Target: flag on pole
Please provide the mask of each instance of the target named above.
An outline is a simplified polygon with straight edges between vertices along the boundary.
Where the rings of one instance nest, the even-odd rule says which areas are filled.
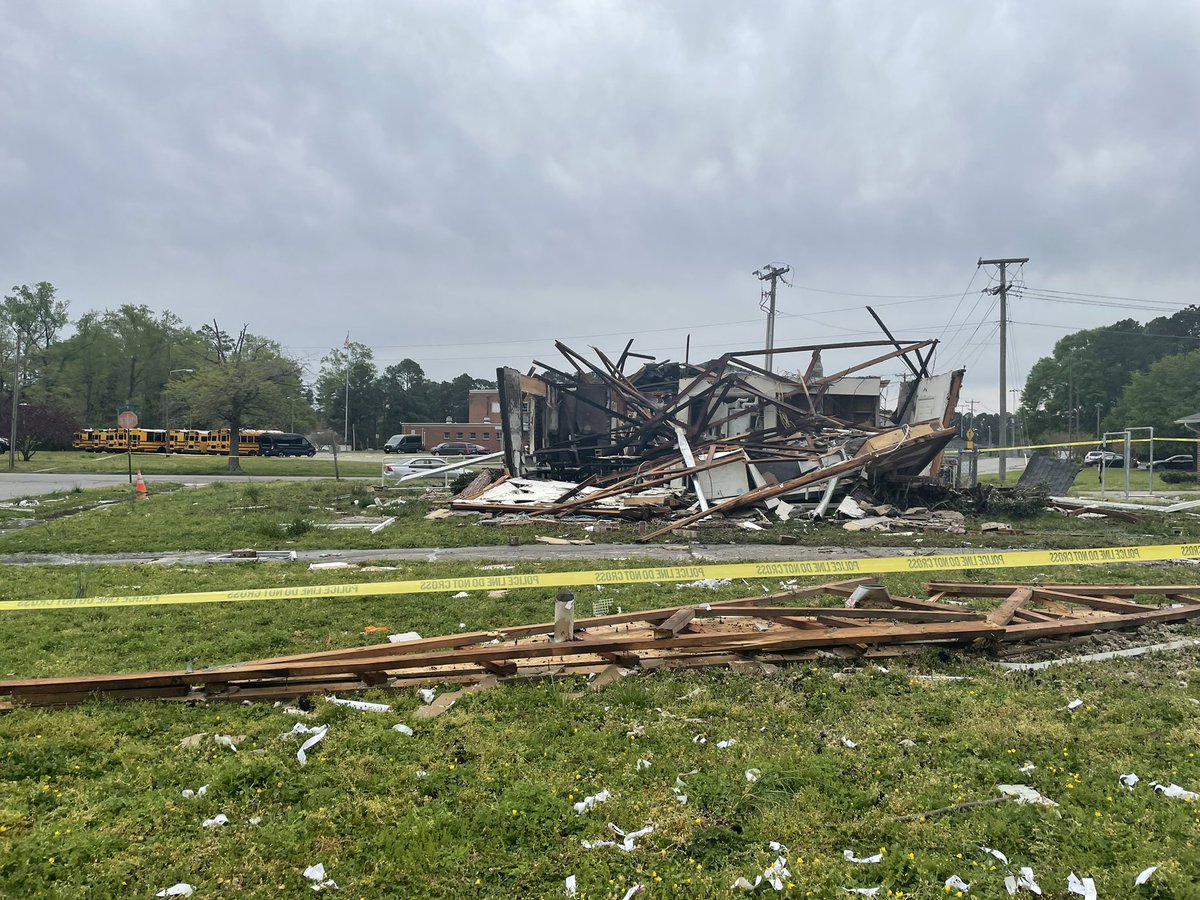
[[[349,334],[348,331],[342,347],[347,351],[350,347],[350,343]]]

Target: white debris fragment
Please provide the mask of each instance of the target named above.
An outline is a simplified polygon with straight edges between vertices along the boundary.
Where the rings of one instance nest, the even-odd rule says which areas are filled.
[[[842,736],[841,741],[842,745],[850,749],[856,749],[858,745],[853,741],[846,736]]]
[[[678,773],[672,791],[678,802],[682,805],[686,805],[688,801],[687,786],[683,779],[686,776],[690,776],[697,773],[700,770],[692,770],[685,773]]]
[[[1135,887],[1145,884],[1158,868],[1158,866],[1152,866],[1145,869],[1135,878],[1134,885]]]
[[[469,593],[465,591],[460,591],[452,596],[453,599],[464,599],[470,597]]]
[[[399,733],[409,736],[413,736],[414,732],[412,728],[402,723],[393,726],[393,730]]]
[[[717,742],[715,746],[719,749],[728,749],[732,747],[736,744],[736,739],[726,739]]]
[[[639,883],[630,887],[620,900],[632,900],[632,898],[644,888],[643,884]]]
[[[568,897],[575,897],[577,894],[577,881],[575,875],[570,875],[565,880],[565,892]]]
[[[867,896],[874,896],[878,894],[881,888],[877,886],[878,887],[865,888],[861,887],[849,888],[842,888],[845,893]]]
[[[746,781],[751,784],[755,783],[761,778],[761,770],[757,768],[750,768],[745,770],[744,775]]]
[[[1156,791],[1170,798],[1182,799],[1188,802],[1192,802],[1200,800],[1200,794],[1183,788],[1177,784],[1163,785],[1157,782],[1152,782],[1151,785]]]
[[[1022,773],[1027,773],[1033,771],[1037,768],[1035,764],[1028,760],[1026,760],[1023,766],[1020,767],[1019,771]]]
[[[899,742],[899,745],[908,748],[914,748],[917,746],[916,742],[910,739],[904,739]]]
[[[262,823],[262,816],[253,816],[248,821],[251,826],[256,826]]]
[[[417,692],[420,698],[425,704],[431,704],[437,695],[436,689],[430,688],[419,688]]]
[[[1080,895],[1087,900],[1097,900],[1097,892],[1093,878],[1088,877],[1080,879],[1073,871],[1069,874],[1067,887],[1069,892]]]
[[[1031,867],[1021,867],[1019,876],[1009,875],[1005,877],[1005,886],[1009,895],[1015,895],[1019,890],[1024,889],[1038,895],[1042,895],[1042,891],[1035,878]]]
[[[843,856],[847,861],[857,864],[877,864],[882,862],[884,857],[884,853],[878,853],[868,857],[857,857],[852,850],[846,848],[843,852]]]
[[[391,707],[387,704],[370,702],[341,698],[334,696],[326,696],[325,698],[328,702],[360,711],[383,712],[391,712]]]
[[[581,814],[592,809],[595,805],[605,802],[610,798],[610,794],[609,790],[605,789],[594,795],[585,796],[583,800],[572,804],[577,814]]]
[[[1075,711],[1083,705],[1083,700],[1077,698],[1069,703],[1066,707],[1068,711]]]
[[[771,841],[769,845],[773,851],[781,854],[776,859],[761,875],[756,875],[753,882],[743,877],[739,877],[733,884],[732,888],[747,891],[753,891],[765,881],[777,891],[783,891],[785,886],[785,880],[791,876],[786,857],[787,848],[775,841]]]
[[[704,588],[715,591],[731,583],[730,579],[721,579],[709,578],[707,579],[701,579],[694,582],[683,584],[677,584],[676,588],[680,590],[691,588]]]
[[[300,747],[297,752],[297,760],[302,767],[307,764],[307,751],[321,741],[326,735],[329,726],[325,725],[309,727],[297,722],[291,733],[298,734],[308,734],[312,735]]]
[[[215,735],[213,739],[216,744],[227,747],[235,753],[238,752],[237,747],[233,739],[230,735]]]
[[[397,633],[388,635],[388,641],[392,643],[405,643],[405,642],[421,640],[422,638],[418,632],[412,631],[411,632]]]
[[[221,826],[228,824],[229,820],[226,814],[222,813],[214,817],[203,820],[200,827],[207,828]]]
[[[323,864],[319,863],[310,866],[305,869],[303,873],[304,877],[311,881],[310,887],[314,892],[318,892],[326,888],[332,888],[336,889],[338,886],[334,880],[326,878],[326,872]]]
[[[421,769],[415,771],[415,776],[419,778],[423,778],[428,777],[428,771]]]
[[[1030,786],[1017,784],[1002,784],[997,786],[998,790],[1003,794],[1014,799],[1020,804],[1028,803],[1056,808],[1059,804],[1043,795]]]
[[[980,849],[989,854],[1001,862],[1007,865],[1009,862],[1008,857],[1000,851],[992,848],[980,845]]]
[[[607,846],[612,846],[627,852],[634,850],[637,840],[655,830],[655,826],[652,824],[636,831],[626,832],[614,824],[610,822],[608,826],[621,840],[617,842],[604,840],[590,841],[585,840],[581,841],[581,846],[585,849],[592,849]]]
[[[182,798],[189,799],[203,796],[208,792],[209,785],[205,784],[195,790],[191,789],[186,789],[182,791]]]
[[[297,716],[309,716],[312,714],[310,711],[304,710],[298,707],[289,706],[283,708],[283,712],[288,715]]]
[[[957,874],[951,876],[945,881],[944,886],[949,889],[961,891],[965,893],[969,891],[971,883],[963,881]]]
[[[1141,779],[1136,773],[1131,773],[1127,774],[1124,774],[1119,777],[1119,781],[1121,785],[1132,791]]]
[[[696,744],[707,744],[707,738],[700,734],[698,734],[693,737],[692,742]]]
[[[641,771],[651,767],[651,763],[648,759],[640,758],[635,762],[635,771]]]
[[[189,883],[177,883],[156,893],[154,897],[166,897],[189,896],[194,893],[194,889]]]

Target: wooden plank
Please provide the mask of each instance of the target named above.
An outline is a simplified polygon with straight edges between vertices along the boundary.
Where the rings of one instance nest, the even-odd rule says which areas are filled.
[[[701,615],[739,616],[743,615],[768,619],[781,616],[808,617],[835,615],[844,618],[876,619],[909,622],[961,621],[975,621],[984,619],[984,614],[974,610],[953,607],[936,609],[889,609],[825,607],[757,607],[722,604],[711,606],[711,610],[703,611]]]
[[[927,591],[942,591],[950,596],[965,597],[1006,597],[1016,588],[1024,586],[1090,596],[1107,596],[1127,598],[1142,594],[1166,596],[1175,593],[1200,593],[1200,584],[1184,585],[1096,584],[1041,583],[1033,584],[1002,582],[983,583],[979,582],[930,582],[923,585]]]
[[[1090,632],[1136,628],[1151,624],[1185,621],[1200,617],[1200,606],[1184,606],[1101,618],[1073,619],[1052,623],[1034,623],[1006,626],[999,640],[1006,642],[1033,640],[1038,638],[1074,634],[1085,634]]]
[[[653,630],[656,638],[665,638],[674,637],[688,625],[696,615],[695,607],[686,607],[679,610]]]
[[[1033,589],[1026,587],[1022,587],[1015,590],[1002,605],[988,614],[986,619],[989,623],[1000,626],[1008,625],[1012,620],[1016,612],[1033,598]]]
[[[1127,600],[1114,597],[1091,596],[1062,590],[1037,587],[1034,591],[1034,596],[1039,600],[1047,600],[1086,606],[1090,608],[1110,612],[1127,613],[1153,611],[1156,607],[1133,603]]]
[[[469,648],[415,655],[404,654],[368,660],[323,660],[270,665],[248,664],[235,670],[184,672],[156,672],[74,678],[28,679],[0,682],[0,692],[16,695],[67,690],[104,690],[108,688],[190,686],[228,681],[232,678],[285,678],[332,674],[355,674],[382,669],[399,670],[428,667],[432,665],[507,660],[525,660],[551,656],[566,656],[602,652],[629,652],[658,648],[689,650],[712,647],[741,652],[858,644],[882,644],[918,641],[971,639],[996,635],[1000,630],[985,622],[948,622],[893,626],[867,626],[828,629],[825,633],[795,634],[779,637],[764,634],[735,637],[726,632],[689,634],[665,640],[647,636],[603,641],[577,641],[569,644],[537,643]]]

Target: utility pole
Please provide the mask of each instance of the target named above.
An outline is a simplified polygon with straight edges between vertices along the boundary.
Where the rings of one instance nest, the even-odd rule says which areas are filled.
[[[1012,444],[1009,446],[1015,446],[1019,443],[1018,430],[1018,422],[1017,411],[1019,408],[1018,396],[1021,389],[1009,389],[1010,393],[1014,395],[1012,406],[1013,411],[1012,418]]]
[[[773,372],[774,329],[776,313],[776,296],[777,282],[790,271],[790,266],[777,266],[772,263],[752,273],[762,282],[770,281],[770,288],[764,287],[760,304],[760,309],[767,311],[766,348],[766,356],[765,369],[769,372]]]
[[[976,266],[999,265],[1000,282],[998,288],[992,290],[1000,295],[999,346],[999,424],[998,431],[1000,435],[1006,434],[1007,418],[1007,391],[1006,374],[1007,336],[1007,294],[1008,290],[1007,269],[1008,264],[1022,264],[1028,262],[1028,258],[979,259]],[[998,476],[1001,483],[1006,482],[1006,456],[1001,452],[998,461]]]
[[[10,428],[9,455],[9,463],[8,467],[11,472],[15,469],[15,456],[17,440],[17,422],[20,379],[20,330],[14,327],[15,342],[14,347],[14,377],[12,393],[12,404]]]

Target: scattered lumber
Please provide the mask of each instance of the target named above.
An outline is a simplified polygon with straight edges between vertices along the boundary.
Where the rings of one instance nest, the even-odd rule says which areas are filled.
[[[630,669],[725,667],[741,671],[769,671],[778,664],[815,659],[874,659],[915,654],[934,649],[960,649],[1011,657],[1049,640],[1073,641],[1094,633],[1200,619],[1200,585],[1099,585],[934,582],[928,586],[931,598],[901,597],[874,590],[870,606],[847,606],[851,593],[870,579],[860,578],[724,602],[681,605],[577,619],[562,616],[544,623],[266,659],[188,671],[168,671],[0,681],[0,712],[21,706],[64,707],[98,697],[116,700],[152,699],[186,701],[275,699],[377,688],[405,689],[430,682],[462,685],[464,694],[491,684],[561,675],[612,675],[614,666]],[[993,609],[978,609],[973,605],[989,599],[1000,601]],[[953,598],[969,599],[971,607],[947,601]]]

